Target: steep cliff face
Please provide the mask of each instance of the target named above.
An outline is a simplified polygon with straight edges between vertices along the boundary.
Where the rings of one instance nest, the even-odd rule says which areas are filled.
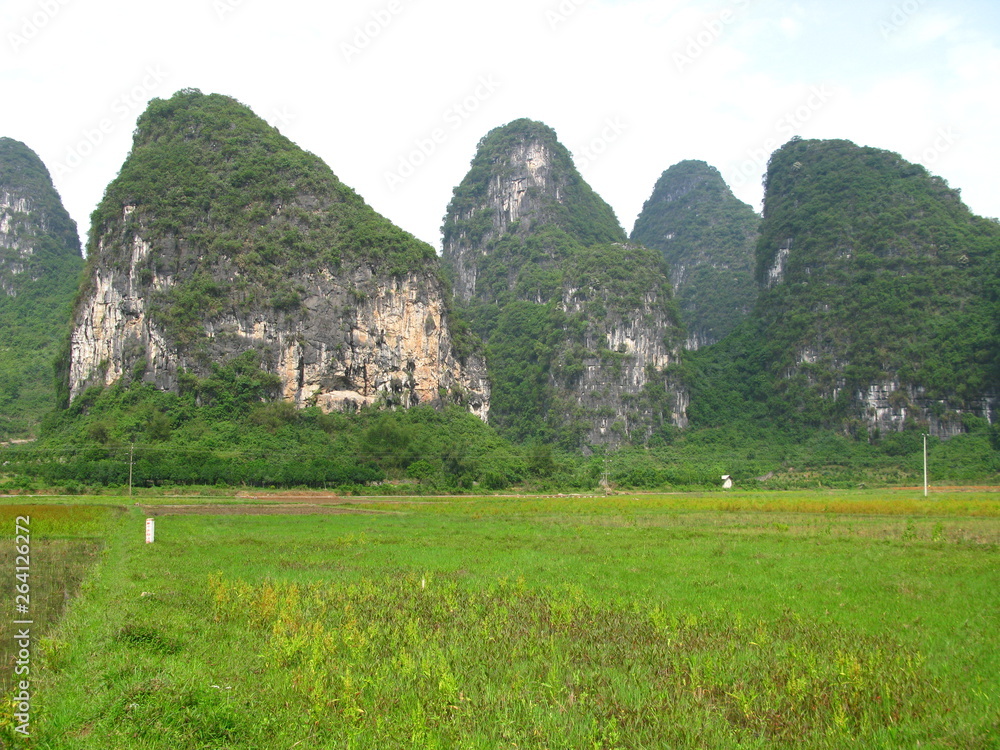
[[[42,414],[54,405],[54,390],[51,365],[58,344],[65,334],[69,319],[69,308],[83,263],[76,226],[64,208],[45,167],[37,155],[24,144],[9,138],[0,138],[0,437],[23,437],[33,433]]]
[[[485,420],[489,410],[489,388],[479,355],[459,356],[450,329],[446,288],[439,278],[434,251],[380,217],[315,157],[300,150],[241,105],[225,97],[184,90],[167,101],[154,101],[139,121],[132,153],[95,214],[88,258],[89,276],[75,313],[67,380],[71,398],[94,384],[110,384],[122,378],[141,378],[169,391],[178,389],[186,373],[205,374],[216,364],[251,349],[259,351],[264,368],[280,377],[282,397],[300,406],[317,405],[329,411],[377,403],[403,406],[458,401]]]
[[[23,143],[9,138],[0,138],[0,294],[12,297],[28,292],[46,279],[53,279],[56,284],[69,276],[61,286],[69,289],[78,281],[73,274],[79,270],[82,260],[76,225],[69,216],[53,186],[48,171],[37,155]]]
[[[728,334],[751,310],[758,294],[754,274],[754,251],[758,234],[760,219],[750,206],[739,201],[727,186],[718,170],[701,161],[685,161],[672,166],[661,175],[635,224],[630,240],[662,252],[668,265],[673,289],[687,333],[685,348],[693,350],[716,342]]]
[[[811,419],[881,433],[914,427],[945,438],[963,430],[968,415],[995,420],[997,347],[994,297],[1000,226],[971,214],[954,191],[939,178],[889,152],[856,146],[846,141],[793,141],[774,153],[767,174],[764,218],[757,260],[757,277],[763,288],[758,306],[761,346],[773,372],[780,373],[777,387],[787,403]]]
[[[17,196],[6,190],[0,196],[0,246],[3,250],[0,260],[0,292],[10,297],[16,297],[18,290],[17,277],[23,275],[27,269],[26,263],[35,253],[30,241],[25,241],[24,234],[30,232],[27,226],[31,211],[27,198]],[[36,282],[41,269],[35,268],[35,274],[30,274],[27,278]]]
[[[465,301],[475,296],[480,257],[467,251],[468,246],[474,243],[482,246],[505,234],[514,226],[522,236],[529,234],[543,203],[554,201],[558,203],[566,185],[560,186],[553,177],[554,154],[547,144],[536,140],[512,144],[507,154],[507,163],[489,177],[481,203],[467,206],[458,219],[463,225],[461,229],[449,232],[445,240],[445,256],[453,263],[456,295]]]
[[[567,150],[558,140],[554,131],[541,123],[522,119],[492,131],[481,140],[470,170],[457,188],[449,205],[443,228],[443,256],[452,269],[456,295],[465,301],[473,298],[481,266],[488,271],[495,263],[488,253],[504,237],[515,237],[523,240],[546,229],[558,228],[583,245],[627,240],[612,210],[579,175]]]
[[[480,143],[468,174],[456,189],[443,225],[443,258],[473,328],[486,340],[493,391],[493,424],[515,438],[555,439],[568,446],[642,440],[665,425],[685,425],[685,395],[668,369],[678,358],[681,333],[662,257],[656,252],[628,242],[611,209],[583,180],[553,130],[540,123],[520,119],[490,132]]]
[[[678,361],[677,341],[670,338],[670,332],[678,329],[676,311],[664,305],[661,293],[647,292],[638,308],[605,317],[602,325],[588,326],[582,344],[587,354],[583,360],[583,371],[577,384],[568,389],[580,414],[590,421],[586,437],[591,443],[614,442],[630,437],[644,440],[653,429],[667,425],[686,427],[687,394],[676,379],[667,373],[667,368]],[[598,303],[606,309],[614,304],[607,294]],[[580,305],[581,312],[594,305]],[[574,299],[572,304],[575,308],[580,300]]]

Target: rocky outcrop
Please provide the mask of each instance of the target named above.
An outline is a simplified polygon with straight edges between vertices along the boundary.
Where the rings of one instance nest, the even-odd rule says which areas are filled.
[[[587,336],[584,345],[588,351],[608,351],[605,357],[592,357],[584,360],[584,370],[573,394],[579,407],[592,416],[593,421],[587,434],[590,443],[616,442],[626,437],[645,438],[653,425],[669,424],[680,428],[687,427],[687,393],[665,375],[667,368],[679,361],[677,344],[668,345],[669,339],[660,332],[670,330],[677,324],[672,315],[664,309],[657,294],[648,294],[636,316],[622,316],[607,320],[600,330]],[[666,404],[639,397],[647,387],[658,382],[673,389]]]
[[[450,217],[449,222],[466,224],[461,230],[447,234],[444,244],[444,256],[453,266],[455,295],[464,300],[470,300],[476,293],[476,283],[480,261],[486,252],[483,248],[513,229],[521,236],[529,235],[533,226],[547,219],[545,208],[547,202],[561,203],[565,192],[565,178],[560,180],[552,168],[557,159],[553,145],[538,139],[528,139],[511,145],[506,153],[503,168],[491,175],[487,183],[483,200]],[[466,226],[470,224],[478,224],[479,232]],[[480,248],[478,252],[470,250],[473,246]]]
[[[149,313],[149,299],[173,286],[173,277],[150,275],[148,284],[141,284],[142,264],[153,251],[151,245],[135,235],[129,265],[123,270],[96,267],[90,290],[77,310],[72,336],[70,371],[71,399],[93,384],[109,385],[139,369],[141,378],[165,390],[177,390],[179,371],[203,372],[206,362],[221,362],[251,348],[261,352],[268,369],[280,377],[282,397],[300,406],[315,405],[327,410],[348,410],[377,403],[406,407],[451,400],[462,401],[480,418],[487,419],[489,389],[484,366],[473,357],[464,367],[453,354],[443,287],[431,272],[381,280],[365,266],[335,276],[328,271],[302,275],[293,281],[306,292],[294,314],[263,305],[241,312],[229,310],[203,320],[204,338],[195,354],[180,346]]]
[[[908,427],[920,427],[930,435],[943,439],[953,437],[966,431],[963,415],[971,415],[993,423],[996,417],[996,398],[986,397],[963,404],[964,408],[957,410],[950,408],[946,400],[928,398],[924,389],[902,384],[898,381],[880,381],[869,385],[867,389],[856,394],[856,398],[864,405],[866,420],[871,431],[883,435],[900,431]]]
[[[656,252],[628,242],[612,210],[583,180],[553,131],[541,123],[519,120],[490,132],[480,143],[469,174],[456,189],[444,222],[443,259],[452,277],[456,296],[465,303],[469,319],[480,322],[476,332],[487,341],[494,394],[493,423],[518,439],[536,436],[525,424],[532,424],[567,444],[611,444],[644,439],[664,425],[686,425],[686,397],[668,368],[677,362],[682,338],[662,257]],[[512,357],[526,357],[522,362],[507,361]]]
[[[768,268],[765,283],[766,288],[771,288],[782,281],[785,273],[785,269],[791,250],[792,239],[789,239],[776,251],[772,265]]]
[[[27,269],[26,262],[34,253],[31,243],[23,241],[23,223],[31,213],[27,200],[5,191],[0,197],[0,271],[0,293],[13,297],[17,295],[18,287],[16,277],[21,276]]]
[[[885,378],[860,384],[849,382],[845,373],[851,362],[845,359],[833,358],[811,347],[807,347],[796,353],[796,365],[783,374],[786,379],[803,378],[810,388],[814,388],[829,402],[843,401],[852,405],[853,419],[860,421],[871,435],[885,435],[907,429],[919,429],[941,439],[947,439],[966,431],[965,415],[980,418],[991,424],[997,420],[996,397],[989,395],[967,401],[957,407],[946,398],[935,398],[928,394],[927,388],[902,382],[899,378]]]
[[[460,403],[485,421],[489,410],[489,384],[479,355],[457,356],[451,332],[446,288],[436,272],[433,251],[390,225],[340,184],[326,167],[272,132],[230,99],[186,95],[183,109],[169,112],[175,120],[194,110],[214,118],[243,118],[244,137],[266,139],[280,164],[299,157],[309,167],[310,190],[275,201],[251,223],[238,212],[227,226],[215,226],[212,216],[195,216],[178,229],[185,207],[158,196],[138,195],[113,183],[103,203],[96,245],[91,248],[90,275],[75,312],[68,377],[71,399],[92,385],[107,385],[125,378],[139,378],[166,390],[177,390],[184,372],[200,375],[250,349],[260,352],[262,367],[279,377],[281,397],[302,407],[313,405],[326,410],[350,410],[373,404],[408,407],[420,404]],[[387,251],[379,244],[359,250],[362,241],[349,239],[359,225],[366,244],[380,241],[407,254],[393,264],[409,263],[409,270],[388,269]],[[142,120],[132,158],[155,159],[164,139],[144,138]],[[218,143],[190,143],[181,136],[181,143],[195,161]],[[284,242],[290,249],[263,267],[259,264]],[[169,119],[144,125],[151,130],[176,130]],[[244,195],[218,198],[241,206]],[[205,239],[210,237],[231,252],[220,252]],[[132,202],[122,203],[119,195],[132,195]],[[131,175],[127,163],[120,181]],[[343,246],[330,245],[339,236]]]

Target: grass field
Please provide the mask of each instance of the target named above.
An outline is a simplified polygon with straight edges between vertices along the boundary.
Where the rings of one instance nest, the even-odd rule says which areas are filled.
[[[997,748],[1000,738],[1000,494],[981,492],[858,491],[592,497],[375,499],[371,498],[141,498],[141,508],[121,497],[31,499],[55,518],[91,513],[86,523],[51,522],[46,538],[101,541],[103,549],[63,620],[47,634],[37,653],[30,741],[13,736],[10,708],[0,722],[3,742],[37,748],[833,748]],[[0,507],[4,543],[11,540],[18,507],[10,497]],[[238,503],[253,512],[213,515],[197,505]],[[146,512],[157,514],[155,544],[143,543]]]

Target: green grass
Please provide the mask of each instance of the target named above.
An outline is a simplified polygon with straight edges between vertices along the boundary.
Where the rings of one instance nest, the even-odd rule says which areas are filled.
[[[40,656],[33,744],[40,748],[540,747],[557,748],[995,747],[1000,733],[1000,591],[997,558],[1000,541],[999,497],[985,493],[952,493],[924,500],[918,492],[753,493],[595,498],[438,499],[424,503],[371,503],[378,515],[294,516],[160,516],[155,545],[143,544],[143,514],[133,506],[108,536],[104,554]]]
[[[15,619],[31,621],[31,636],[37,644],[48,637],[48,632],[57,625],[67,604],[78,591],[83,580],[99,554],[102,537],[106,536],[118,513],[112,508],[56,504],[0,505],[0,568],[8,583],[4,587],[4,618],[0,622],[0,693],[7,695],[24,676],[14,676],[19,648],[14,636],[23,626],[14,624]],[[24,586],[30,608],[26,614],[14,614],[14,586]],[[22,537],[15,535],[21,525]],[[15,578],[16,571],[21,571],[21,578]]]

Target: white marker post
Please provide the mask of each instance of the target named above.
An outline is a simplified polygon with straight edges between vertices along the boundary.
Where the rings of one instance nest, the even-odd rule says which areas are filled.
[[[146,518],[146,525],[145,540],[147,544],[154,543],[154,518]]]

